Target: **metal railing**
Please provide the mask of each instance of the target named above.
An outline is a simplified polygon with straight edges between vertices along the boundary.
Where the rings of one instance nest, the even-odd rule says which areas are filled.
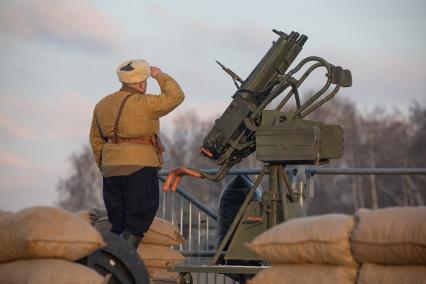
[[[217,237],[217,221],[218,217],[215,212],[182,188],[178,187],[175,193],[165,192],[161,191],[160,196],[160,207],[157,214],[158,216],[168,220],[177,227],[180,232],[187,240],[185,244],[176,247],[185,257],[185,264],[192,265],[206,265],[209,259],[214,255],[217,245],[216,241]],[[306,197],[314,197],[314,177],[318,175],[426,175],[426,168],[320,168],[306,168],[303,174],[298,173],[297,169],[289,168],[287,171],[290,177],[291,187],[295,190],[303,190]],[[194,283],[234,283],[236,282],[222,275],[207,273],[194,273]],[[261,169],[233,169],[227,174],[231,176],[240,175],[246,176],[251,175],[258,175]],[[159,174],[159,179],[163,184],[170,171],[166,170],[162,170]],[[214,169],[205,169],[201,170],[210,174],[214,174],[218,171]]]
[[[328,176],[332,175],[359,176],[367,176],[371,179],[369,180],[371,189],[372,208],[374,209],[378,208],[379,196],[378,189],[376,183],[376,176],[403,176],[426,175],[426,168],[307,168],[305,171],[304,185],[302,186],[307,198],[314,198],[315,186],[314,177],[320,175],[324,175]],[[353,196],[357,190],[357,181],[354,185],[352,182],[352,192]],[[354,209],[356,210],[365,206],[354,204]],[[394,198],[393,194],[388,191],[381,190]],[[406,206],[411,204],[400,203],[399,206]],[[415,205],[423,205],[422,203],[418,203]]]
[[[175,193],[160,191],[160,205],[157,216],[168,220],[177,227],[186,240],[186,244],[175,247],[185,256],[185,260],[184,264],[191,265],[204,265],[208,264],[210,258],[214,256],[217,245],[217,216],[214,210],[208,207],[181,187],[178,186]],[[237,283],[226,276],[210,273],[193,273],[194,277],[194,283]],[[247,178],[251,175],[258,175],[262,169],[231,169],[227,175],[232,176],[242,175]],[[297,170],[293,169],[287,169],[292,186],[296,187],[296,178]],[[170,171],[168,170],[163,170],[159,172],[159,180],[164,183]],[[217,173],[217,169],[204,169],[201,171],[211,174]]]
[[[305,181],[306,187],[308,192],[314,192],[314,176],[317,175],[374,175],[372,176],[381,175],[426,175],[426,168],[305,168]]]
[[[183,235],[186,240],[185,244],[176,247],[185,257],[185,265],[195,264],[200,265],[207,264],[207,260],[210,256],[216,245],[217,223],[217,217],[216,213],[190,194],[179,186],[174,193],[160,191],[160,207],[157,214],[161,217],[168,220],[178,228],[179,232]],[[223,276],[196,273],[194,283],[223,283],[232,282]],[[159,180],[164,183],[169,172],[167,171],[161,171],[159,174]]]

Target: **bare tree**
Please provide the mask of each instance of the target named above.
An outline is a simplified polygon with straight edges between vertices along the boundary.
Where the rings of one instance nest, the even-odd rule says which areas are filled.
[[[405,115],[397,111],[391,112],[376,108],[366,114],[357,111],[354,104],[348,101],[338,99],[320,109],[312,115],[319,120],[330,122],[330,115],[344,128],[344,139],[345,153],[342,159],[331,162],[327,167],[382,167],[386,168],[407,167],[425,167],[425,148],[420,145],[426,145],[426,110],[417,104],[411,109],[411,120]],[[342,191],[352,193],[352,204],[355,209],[365,207],[376,208],[390,206],[406,206],[423,204],[425,192],[418,189],[426,186],[421,177],[405,176],[372,176],[328,177],[320,177],[316,188],[320,191],[327,191],[319,195],[328,197],[319,201],[317,197],[310,205],[311,213],[317,214],[335,211],[350,213],[354,210],[345,203],[346,196]],[[342,203],[337,205],[332,200],[337,200]]]
[[[82,152],[77,154],[72,154],[70,158],[71,166],[71,172],[69,176],[65,178],[60,178],[57,188],[59,195],[58,205],[63,208],[73,212],[77,212],[81,210],[92,208],[103,208],[104,206],[101,196],[102,178],[97,166],[93,158],[92,151],[89,146],[84,146]]]
[[[410,110],[410,122],[412,125],[412,137],[409,141],[410,156],[411,160],[412,166],[417,167],[426,167],[426,106],[422,106],[418,103],[415,103]],[[413,200],[416,204],[421,205],[425,204],[426,193],[424,189],[422,192],[418,188],[425,188],[426,181],[426,177],[422,176],[414,177],[407,176],[406,180],[409,187],[414,196]]]

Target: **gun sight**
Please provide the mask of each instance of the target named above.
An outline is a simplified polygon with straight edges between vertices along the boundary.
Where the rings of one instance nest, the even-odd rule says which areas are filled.
[[[282,36],[286,38],[288,37],[288,34],[284,33],[284,32],[276,30],[276,29],[271,30],[278,35],[281,36]]]

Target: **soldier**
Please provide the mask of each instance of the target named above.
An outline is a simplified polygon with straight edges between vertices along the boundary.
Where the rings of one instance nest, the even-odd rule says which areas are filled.
[[[119,234],[136,248],[149,228],[155,216],[159,206],[158,170],[163,165],[162,154],[164,150],[159,138],[159,119],[177,107],[184,100],[184,94],[177,82],[171,77],[156,67],[150,67],[145,60],[130,60],[121,64],[117,70],[118,78],[123,84],[120,90],[103,98],[95,107],[90,134],[90,141],[96,162],[103,176],[103,197],[108,214],[108,218],[112,225],[111,232]],[[147,80],[150,75],[159,83],[161,94],[157,95],[145,94],[147,86]]]

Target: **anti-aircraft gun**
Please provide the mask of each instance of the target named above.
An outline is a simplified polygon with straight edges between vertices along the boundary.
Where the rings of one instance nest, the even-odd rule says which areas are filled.
[[[229,245],[224,259],[257,259],[256,255],[249,251],[244,245],[262,232],[280,222],[296,217],[305,215],[298,201],[298,195],[290,187],[285,165],[317,165],[326,163],[331,159],[341,158],[343,151],[343,129],[338,125],[326,124],[322,122],[304,119],[305,117],[335,96],[341,87],[350,87],[352,83],[350,71],[334,65],[319,57],[313,56],[304,59],[288,72],[290,66],[300,52],[308,37],[295,32],[288,34],[277,30],[273,30],[279,37],[247,78],[243,80],[231,70],[217,62],[232,78],[237,88],[232,101],[207,135],[200,149],[202,155],[215,162],[220,167],[215,175],[191,168],[179,168],[172,171],[164,185],[164,190],[175,191],[182,177],[186,175],[218,181],[224,178],[229,170],[243,159],[256,151],[256,159],[266,163],[219,247],[211,263],[216,264],[225,246]],[[325,69],[325,85],[303,103],[300,99],[298,89],[310,74],[319,67]],[[269,175],[269,189],[263,193],[262,201],[252,201],[253,195],[264,175]],[[284,92],[287,92],[274,110],[266,110],[267,106]],[[281,111],[288,103],[293,96],[296,104],[295,109],[285,112]],[[295,75],[303,68],[308,68],[298,79]]]

